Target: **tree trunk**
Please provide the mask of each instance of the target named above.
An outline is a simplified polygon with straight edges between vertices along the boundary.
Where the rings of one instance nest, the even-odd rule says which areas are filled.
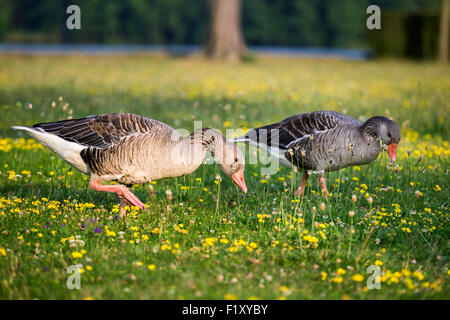
[[[448,0],[442,0],[441,14],[440,29],[439,52],[439,61],[444,64],[446,64],[448,59],[449,35],[449,13],[450,1]]]
[[[240,15],[240,0],[209,0],[210,8],[210,21],[209,38],[206,47],[206,54],[212,58],[225,59],[229,61],[238,61],[245,52],[246,49],[243,37],[241,32]]]

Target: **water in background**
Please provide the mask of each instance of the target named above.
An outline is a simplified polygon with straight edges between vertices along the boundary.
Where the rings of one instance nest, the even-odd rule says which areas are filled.
[[[165,53],[176,56],[185,56],[198,53],[202,50],[202,46],[190,45],[133,45],[127,44],[123,45],[91,44],[26,44],[2,43],[0,46],[0,53],[13,54],[57,55],[123,55],[141,53]],[[329,48],[293,47],[249,46],[249,50],[256,55],[269,55],[281,57],[298,57],[321,58],[337,58],[351,60],[364,60],[372,57],[372,52],[368,49],[351,49]]]

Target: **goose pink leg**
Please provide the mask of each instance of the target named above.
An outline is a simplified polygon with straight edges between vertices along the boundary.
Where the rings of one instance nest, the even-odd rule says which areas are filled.
[[[303,196],[305,187],[306,187],[307,179],[308,181],[309,175],[306,173],[304,173],[302,177],[302,179],[299,187],[298,188],[295,193],[296,196]]]
[[[327,197],[329,194],[329,193],[326,186],[326,178],[323,176],[319,176],[318,178],[319,184],[321,188],[323,195]]]
[[[123,197],[120,197],[120,217],[126,217],[126,212],[125,207],[128,203]]]
[[[96,181],[90,180],[89,186],[95,190],[100,191],[114,192],[119,196],[120,200],[120,214],[121,216],[125,215],[125,205],[128,203],[135,206],[139,207],[140,209],[144,209],[144,205],[129,189],[122,185],[103,185]]]

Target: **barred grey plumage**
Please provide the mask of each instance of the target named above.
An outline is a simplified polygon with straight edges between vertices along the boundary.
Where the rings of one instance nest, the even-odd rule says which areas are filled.
[[[116,192],[130,203],[143,208],[143,204],[126,187],[103,186],[98,183],[113,180],[125,185],[140,184],[161,179],[181,176],[191,173],[201,165],[208,149],[214,155],[219,166],[243,191],[247,191],[245,184],[243,173],[245,161],[241,151],[233,144],[228,142],[219,131],[208,128],[202,128],[185,137],[181,136],[176,130],[162,122],[133,114],[114,113],[87,117],[78,119],[36,124],[32,128],[24,127],[12,127],[16,129],[26,131],[37,140],[58,154],[67,162],[82,172],[91,176],[91,187],[97,190]]]
[[[389,155],[395,162],[395,149],[401,137],[400,128],[395,122],[384,117],[373,117],[363,124],[355,119],[343,114],[331,111],[319,111],[309,113],[297,114],[277,123],[250,130],[245,136],[233,139],[237,142],[249,142],[265,148],[269,147],[278,149],[282,165],[295,166],[306,174],[305,184],[308,176],[308,170],[316,170],[320,172],[337,170],[352,165],[360,165],[369,163],[377,158],[382,149],[379,140],[385,145],[390,145],[394,153]],[[324,191],[327,192],[322,172],[319,176]],[[303,194],[303,181],[297,193]]]

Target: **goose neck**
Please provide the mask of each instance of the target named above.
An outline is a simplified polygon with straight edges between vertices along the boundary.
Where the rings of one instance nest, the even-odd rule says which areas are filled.
[[[210,128],[201,128],[203,129],[198,129],[191,134],[191,142],[195,145],[201,145],[202,148],[211,152],[214,157],[219,149],[223,147],[224,141],[225,139],[222,134],[218,131]]]
[[[362,136],[367,137],[378,138],[379,136],[378,130],[381,121],[381,117],[372,117],[363,124],[360,128],[360,132]]]

